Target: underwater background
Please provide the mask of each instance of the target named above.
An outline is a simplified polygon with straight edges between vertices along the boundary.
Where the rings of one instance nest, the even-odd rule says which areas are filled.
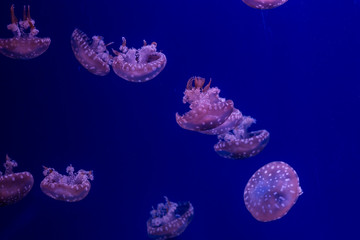
[[[21,201],[0,209],[0,239],[147,239],[146,224],[150,210],[167,197],[172,201],[190,201],[194,207],[194,218],[179,239],[344,239],[358,236],[359,211],[360,95],[360,0],[325,0],[316,1],[290,0],[282,6],[271,10],[252,9],[239,0],[217,1],[190,0],[176,1],[154,0],[108,1],[83,0],[71,1],[5,1],[0,1],[0,38],[13,37],[6,27],[10,22],[10,6],[14,2],[16,14],[21,17],[23,4],[31,4],[31,14],[40,32],[38,37],[50,37],[52,42],[46,53],[32,60],[15,60],[0,56],[0,135],[0,158],[3,162],[7,153],[20,164],[14,171],[30,171],[35,181],[32,191]],[[270,133],[270,142],[261,153],[251,158],[240,160],[224,159],[212,149],[218,138],[181,129],[175,121],[175,112],[184,113],[189,107],[181,102],[188,78],[194,76],[212,78],[212,85],[221,88],[220,96],[233,100],[242,113],[254,117],[258,122],[250,129],[267,129]],[[144,83],[128,82],[111,73],[104,77],[93,75],[80,65],[71,50],[70,35],[76,27],[91,36],[102,35],[106,43],[114,41],[112,48],[118,49],[124,36],[129,46],[140,47],[144,38],[149,43],[156,40],[158,48],[166,55],[168,62],[164,70],[154,79]],[[284,161],[291,165],[298,174],[303,193],[288,214],[279,220],[265,223],[255,220],[245,207],[243,197],[244,188],[251,175],[262,166],[273,161]],[[94,179],[90,193],[84,200],[74,203],[55,201],[42,193],[39,186],[42,179],[42,166],[52,167],[63,174],[70,162],[76,169],[94,170]]]

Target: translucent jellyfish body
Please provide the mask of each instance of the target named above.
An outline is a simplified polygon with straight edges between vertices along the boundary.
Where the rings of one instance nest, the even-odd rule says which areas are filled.
[[[219,97],[220,89],[210,86],[211,80],[204,88],[205,79],[200,77],[191,77],[188,82],[184,94],[183,103],[190,103],[190,111],[182,115],[176,114],[176,120],[179,126],[185,129],[211,135],[218,135],[219,142],[214,147],[215,151],[221,156],[225,158],[230,158],[237,159],[250,157],[254,156],[263,150],[269,141],[269,134],[266,130],[262,130],[250,132],[248,130],[251,124],[255,122],[253,118],[245,116],[239,110],[234,107],[233,101]]]
[[[32,188],[34,181],[33,176],[28,172],[22,172],[14,173],[12,169],[17,166],[16,161],[12,160],[6,155],[6,161],[4,165],[5,169],[5,173],[0,172],[0,206],[4,206],[18,202],[28,194]]]
[[[112,57],[109,53],[103,40],[103,37],[99,36],[93,36],[91,41],[85,33],[78,29],[75,29],[71,36],[71,46],[74,54],[76,58],[85,69],[92,73],[96,75],[103,76],[107,75],[110,71],[109,65],[112,61]]]
[[[194,211],[193,207],[190,202],[178,203],[170,202],[166,196],[165,199],[165,203],[158,203],[157,209],[153,209],[150,213],[151,217],[147,222],[147,228],[148,236],[153,239],[162,240],[176,237],[180,235],[186,228],[191,221],[194,215]]]
[[[6,27],[14,34],[14,38],[4,39],[0,39],[0,53],[10,58],[17,59],[31,59],[39,56],[45,52],[48,48],[51,42],[50,38],[39,38],[35,36],[40,32],[35,27],[35,22],[30,16],[30,6],[27,7],[27,13],[24,5],[23,16],[23,20],[19,21],[17,19],[14,12],[14,5],[12,5],[10,9],[11,11],[11,23]],[[31,31],[26,32],[29,28]]]
[[[71,202],[76,202],[81,200],[85,198],[88,194],[90,190],[91,186],[89,180],[93,180],[93,176],[92,171],[79,170],[77,173],[74,173],[74,169],[71,165],[66,168],[67,175],[63,175],[58,173],[55,169],[51,168],[44,167],[43,173],[45,177],[40,185],[42,191],[48,196],[54,199],[62,201]]]
[[[247,208],[254,218],[259,221],[266,222],[276,220],[282,218],[292,207],[296,202],[298,198],[302,193],[302,190],[300,186],[298,176],[294,169],[285,162],[277,161],[265,165],[255,172],[249,180],[244,191],[244,201]]]
[[[123,43],[120,47],[120,52],[115,51],[113,52],[117,55],[114,59],[112,65],[114,72],[120,77],[128,81],[135,82],[143,82],[148,81],[156,77],[164,68],[167,62],[166,56],[162,53],[156,50],[157,44],[154,42],[148,46],[144,40],[144,46],[139,49],[131,48],[127,48],[126,43],[126,39],[122,38]]]
[[[270,9],[278,7],[282,5],[288,1],[286,0],[243,0],[244,3],[249,6],[253,8],[260,9]]]

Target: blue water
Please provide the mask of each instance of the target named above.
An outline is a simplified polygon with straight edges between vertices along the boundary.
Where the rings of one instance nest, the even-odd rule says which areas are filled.
[[[30,171],[36,179],[32,191],[20,202],[0,209],[0,239],[147,239],[146,224],[152,206],[156,206],[166,196],[173,201],[190,201],[196,210],[193,220],[179,239],[278,239],[353,239],[358,236],[359,196],[360,96],[360,1],[348,0],[309,1],[290,0],[281,7],[266,11],[251,9],[239,0],[219,1],[184,0],[180,1],[159,0],[103,1],[88,0],[68,1],[13,1],[5,0],[0,2],[0,38],[12,37],[6,26],[10,21],[9,7],[14,2],[19,19],[23,4],[31,4],[32,15],[40,32],[38,37],[50,37],[52,42],[47,52],[35,59],[26,61],[13,60],[0,55],[0,114],[0,159],[7,153],[18,162],[17,171]],[[252,129],[267,129],[271,135],[269,144],[258,156],[243,160],[232,160],[221,158],[212,150],[217,138],[181,129],[175,121],[175,112],[183,113],[188,110],[182,99],[187,80],[194,75],[212,79],[212,85],[220,88],[222,97],[233,100],[240,111],[258,120]],[[70,34],[77,27],[89,35],[102,35],[106,42],[116,42],[111,46],[117,50],[124,35],[129,46],[140,47],[144,38],[148,42],[156,41],[168,60],[167,67],[154,79],[142,84],[128,82],[111,73],[104,77],[92,75],[77,62],[70,47]],[[285,161],[296,170],[304,193],[286,216],[279,220],[267,223],[257,222],[246,209],[243,199],[244,186],[255,170],[272,161]],[[76,203],[67,203],[53,200],[42,193],[39,187],[42,178],[42,166],[53,167],[62,172],[70,162],[77,169],[93,170],[95,179],[89,194],[84,200]]]

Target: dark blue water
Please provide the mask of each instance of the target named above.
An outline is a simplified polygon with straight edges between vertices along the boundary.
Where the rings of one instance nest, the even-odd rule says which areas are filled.
[[[198,1],[194,0],[172,1],[159,0],[147,1],[136,0],[126,1],[93,0],[63,1],[13,1],[5,0],[0,2],[0,38],[12,37],[6,26],[10,21],[9,6],[14,2],[19,19],[23,4],[31,4],[32,15],[40,32],[38,37],[51,37],[52,42],[48,51],[38,58],[29,61],[13,60],[0,55],[0,114],[0,158],[5,159],[6,152],[20,164],[16,171],[31,171],[36,182],[28,196],[18,203],[0,209],[0,239],[147,239],[146,224],[151,209],[166,196],[173,201],[190,200],[196,210],[193,221],[179,239],[338,239],[358,237],[359,196],[360,96],[360,1],[348,0],[309,1],[291,0],[279,8],[267,11],[254,10],[238,0],[220,1]],[[252,129],[267,129],[271,135],[269,144],[260,155],[244,160],[232,160],[221,158],[212,150],[217,138],[181,129],[175,121],[175,112],[184,113],[189,108],[181,102],[187,79],[195,75],[213,79],[212,85],[221,88],[221,96],[233,100],[242,113],[257,118],[257,123]],[[89,35],[102,35],[116,50],[120,45],[122,36],[126,37],[129,46],[141,47],[143,39],[157,42],[158,46],[167,56],[168,64],[160,75],[151,81],[140,84],[128,82],[117,77],[113,72],[104,77],[92,75],[77,62],[70,47],[70,35],[76,26]],[[272,161],[285,161],[297,171],[304,193],[286,216],[279,220],[267,223],[258,222],[248,213],[243,200],[243,190],[249,178],[257,169]],[[42,193],[39,187],[42,178],[42,165],[53,167],[62,173],[70,162],[77,169],[94,170],[95,179],[89,195],[82,202],[66,203],[53,200]]]

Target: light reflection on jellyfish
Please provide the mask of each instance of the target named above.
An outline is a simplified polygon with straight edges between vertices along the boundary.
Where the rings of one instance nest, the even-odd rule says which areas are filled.
[[[0,39],[0,53],[10,58],[17,59],[31,59],[37,57],[45,52],[48,48],[51,42],[50,38],[39,38],[35,36],[39,33],[39,30],[35,28],[35,21],[31,18],[30,13],[30,6],[28,6],[27,11],[25,5],[23,12],[23,18],[20,22],[17,19],[14,12],[14,5],[12,5],[10,9],[11,11],[11,23],[6,27],[13,33],[14,37],[7,39]],[[30,27],[30,32],[24,32],[29,29]]]
[[[153,239],[162,240],[176,237],[180,235],[186,228],[193,218],[194,212],[193,205],[189,202],[184,202],[176,203],[169,201],[167,197],[165,197],[165,203],[159,203],[156,209],[153,209],[150,213],[151,217],[147,222],[147,228],[148,236]]]
[[[0,206],[4,206],[18,202],[28,194],[32,188],[34,181],[33,176],[28,172],[23,172],[13,173],[13,167],[17,167],[17,162],[13,160],[6,154],[6,161],[4,164],[5,170],[4,175],[0,170]]]
[[[74,173],[74,168],[70,164],[66,169],[67,175],[63,175],[59,173],[54,169],[45,167],[43,173],[45,177],[40,185],[42,191],[48,196],[54,199],[69,202],[76,202],[81,200],[85,198],[88,194],[90,190],[91,186],[89,181],[94,179],[92,171],[79,170],[77,173]]]

